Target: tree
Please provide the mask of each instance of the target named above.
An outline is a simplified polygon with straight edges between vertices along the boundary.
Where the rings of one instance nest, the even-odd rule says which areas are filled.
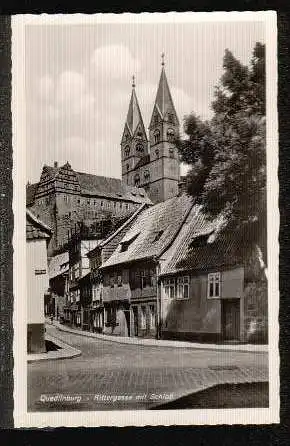
[[[210,122],[205,122],[193,114],[185,117],[184,126],[186,138],[177,142],[182,161],[192,166],[187,177],[188,191],[195,198],[197,203],[202,205],[205,212],[212,217],[222,214],[227,222],[227,230],[235,231],[242,239],[244,245],[257,244],[266,259],[266,150],[265,129],[266,125],[265,116],[265,46],[258,42],[254,49],[250,67],[242,65],[229,50],[225,51],[223,63],[224,72],[219,86],[215,90],[215,98],[212,105],[214,116]]]

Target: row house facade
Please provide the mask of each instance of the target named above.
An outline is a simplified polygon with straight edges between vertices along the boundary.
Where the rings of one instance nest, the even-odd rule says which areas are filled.
[[[259,260],[259,252],[239,238],[239,235],[228,232],[222,226],[226,223],[220,218],[213,221],[208,220],[194,199],[185,194],[151,206],[143,205],[109,237],[102,241],[98,240],[93,242],[93,249],[84,251],[70,260],[70,268],[75,269],[81,257],[86,257],[87,268],[79,278],[77,287],[72,283],[71,290],[77,294],[71,303],[75,308],[77,318],[69,322],[85,330],[112,335],[214,342],[267,342],[267,282],[263,268]]]

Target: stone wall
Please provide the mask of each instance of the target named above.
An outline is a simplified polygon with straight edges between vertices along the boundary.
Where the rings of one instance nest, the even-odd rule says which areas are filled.
[[[245,342],[255,342],[268,343],[268,310],[267,287],[267,282],[264,280],[256,280],[245,284],[244,293],[244,316],[245,338]]]

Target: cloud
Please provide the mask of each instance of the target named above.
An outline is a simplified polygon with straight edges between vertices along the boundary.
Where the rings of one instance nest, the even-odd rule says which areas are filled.
[[[138,73],[140,69],[140,61],[136,58],[133,57],[133,56],[127,47],[123,45],[111,45],[98,48],[93,53],[91,61],[91,69],[99,75],[107,79],[120,79],[125,80],[129,78],[133,75]]]

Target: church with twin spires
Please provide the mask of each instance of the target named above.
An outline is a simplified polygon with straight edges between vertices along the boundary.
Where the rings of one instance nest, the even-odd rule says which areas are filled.
[[[147,135],[136,93],[135,86],[135,80],[133,76],[132,92],[128,111],[121,142],[122,179],[125,184],[132,186],[144,188],[153,203],[161,202],[178,195],[179,190],[180,168],[178,151],[175,144],[175,140],[179,133],[179,122],[169,87],[165,71],[164,62],[164,55],[162,55],[162,69],[149,127],[149,131]]]

